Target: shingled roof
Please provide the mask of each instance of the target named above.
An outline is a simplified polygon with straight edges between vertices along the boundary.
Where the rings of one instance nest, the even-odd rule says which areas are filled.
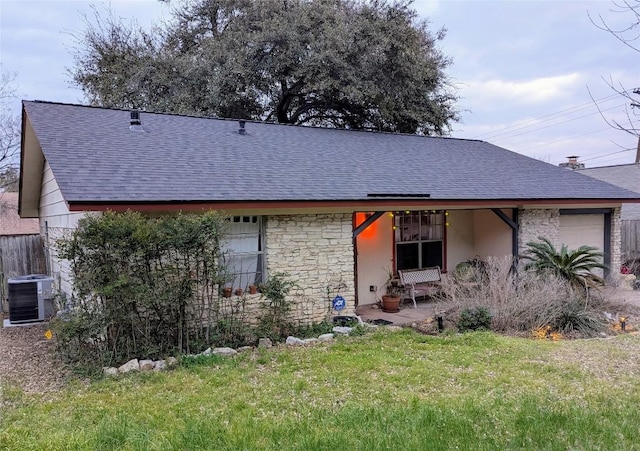
[[[579,169],[579,172],[599,180],[636,192],[640,192],[640,163],[629,164]],[[640,204],[630,204],[623,206],[621,213],[621,219],[626,220],[636,220],[640,219]]]
[[[526,157],[483,141],[283,125],[246,121],[246,134],[239,134],[239,121],[144,112],[140,112],[142,131],[130,128],[130,111],[36,101],[23,101],[24,121],[28,119],[67,203],[112,202],[174,202],[326,200],[355,201],[371,199],[373,195],[387,194],[393,197],[429,196],[432,200],[610,199],[615,200],[636,199],[640,195],[581,174]]]

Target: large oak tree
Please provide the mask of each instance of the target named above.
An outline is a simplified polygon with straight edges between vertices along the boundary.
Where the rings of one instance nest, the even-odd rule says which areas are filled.
[[[440,135],[449,133],[451,122],[458,120],[457,96],[445,72],[451,62],[437,46],[444,36],[444,29],[433,33],[407,1],[309,0],[190,0],[174,5],[171,21],[149,32],[111,17],[104,18],[97,14],[79,39],[71,75],[92,104],[113,107],[131,107],[185,114],[254,119],[287,123]]]

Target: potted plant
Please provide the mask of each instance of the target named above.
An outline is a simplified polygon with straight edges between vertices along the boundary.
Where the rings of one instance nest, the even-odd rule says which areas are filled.
[[[254,284],[250,284],[248,288],[249,288],[249,293],[252,294],[256,294],[257,292],[257,286]]]
[[[391,274],[389,279],[386,284],[386,293],[382,297],[382,311],[390,313],[395,313],[399,311],[400,303],[402,296],[403,292],[403,288],[400,284],[399,280]]]

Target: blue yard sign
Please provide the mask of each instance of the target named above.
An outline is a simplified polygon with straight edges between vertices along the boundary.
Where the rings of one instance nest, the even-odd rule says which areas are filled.
[[[342,296],[338,295],[332,301],[333,308],[337,311],[343,310],[346,306],[346,301]]]

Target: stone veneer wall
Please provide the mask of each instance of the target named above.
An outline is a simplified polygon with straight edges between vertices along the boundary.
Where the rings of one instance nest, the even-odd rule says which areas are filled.
[[[526,248],[526,243],[533,241],[539,241],[540,236],[544,237],[550,240],[555,246],[559,245],[560,216],[559,209],[532,209],[530,210],[520,210],[518,218],[519,220],[519,229],[518,244],[519,252],[522,253]]]
[[[611,215],[611,257],[610,276],[619,276],[620,269],[622,262],[621,218],[621,208],[614,208]]]
[[[345,315],[355,314],[355,293],[354,252],[352,234],[352,214],[337,214],[278,215],[267,217],[265,227],[266,275],[285,271],[298,286],[292,293],[292,299],[296,301],[294,312],[295,319],[305,323],[317,322],[325,319],[331,308],[331,299],[339,294],[347,300],[347,307],[338,314]]]

